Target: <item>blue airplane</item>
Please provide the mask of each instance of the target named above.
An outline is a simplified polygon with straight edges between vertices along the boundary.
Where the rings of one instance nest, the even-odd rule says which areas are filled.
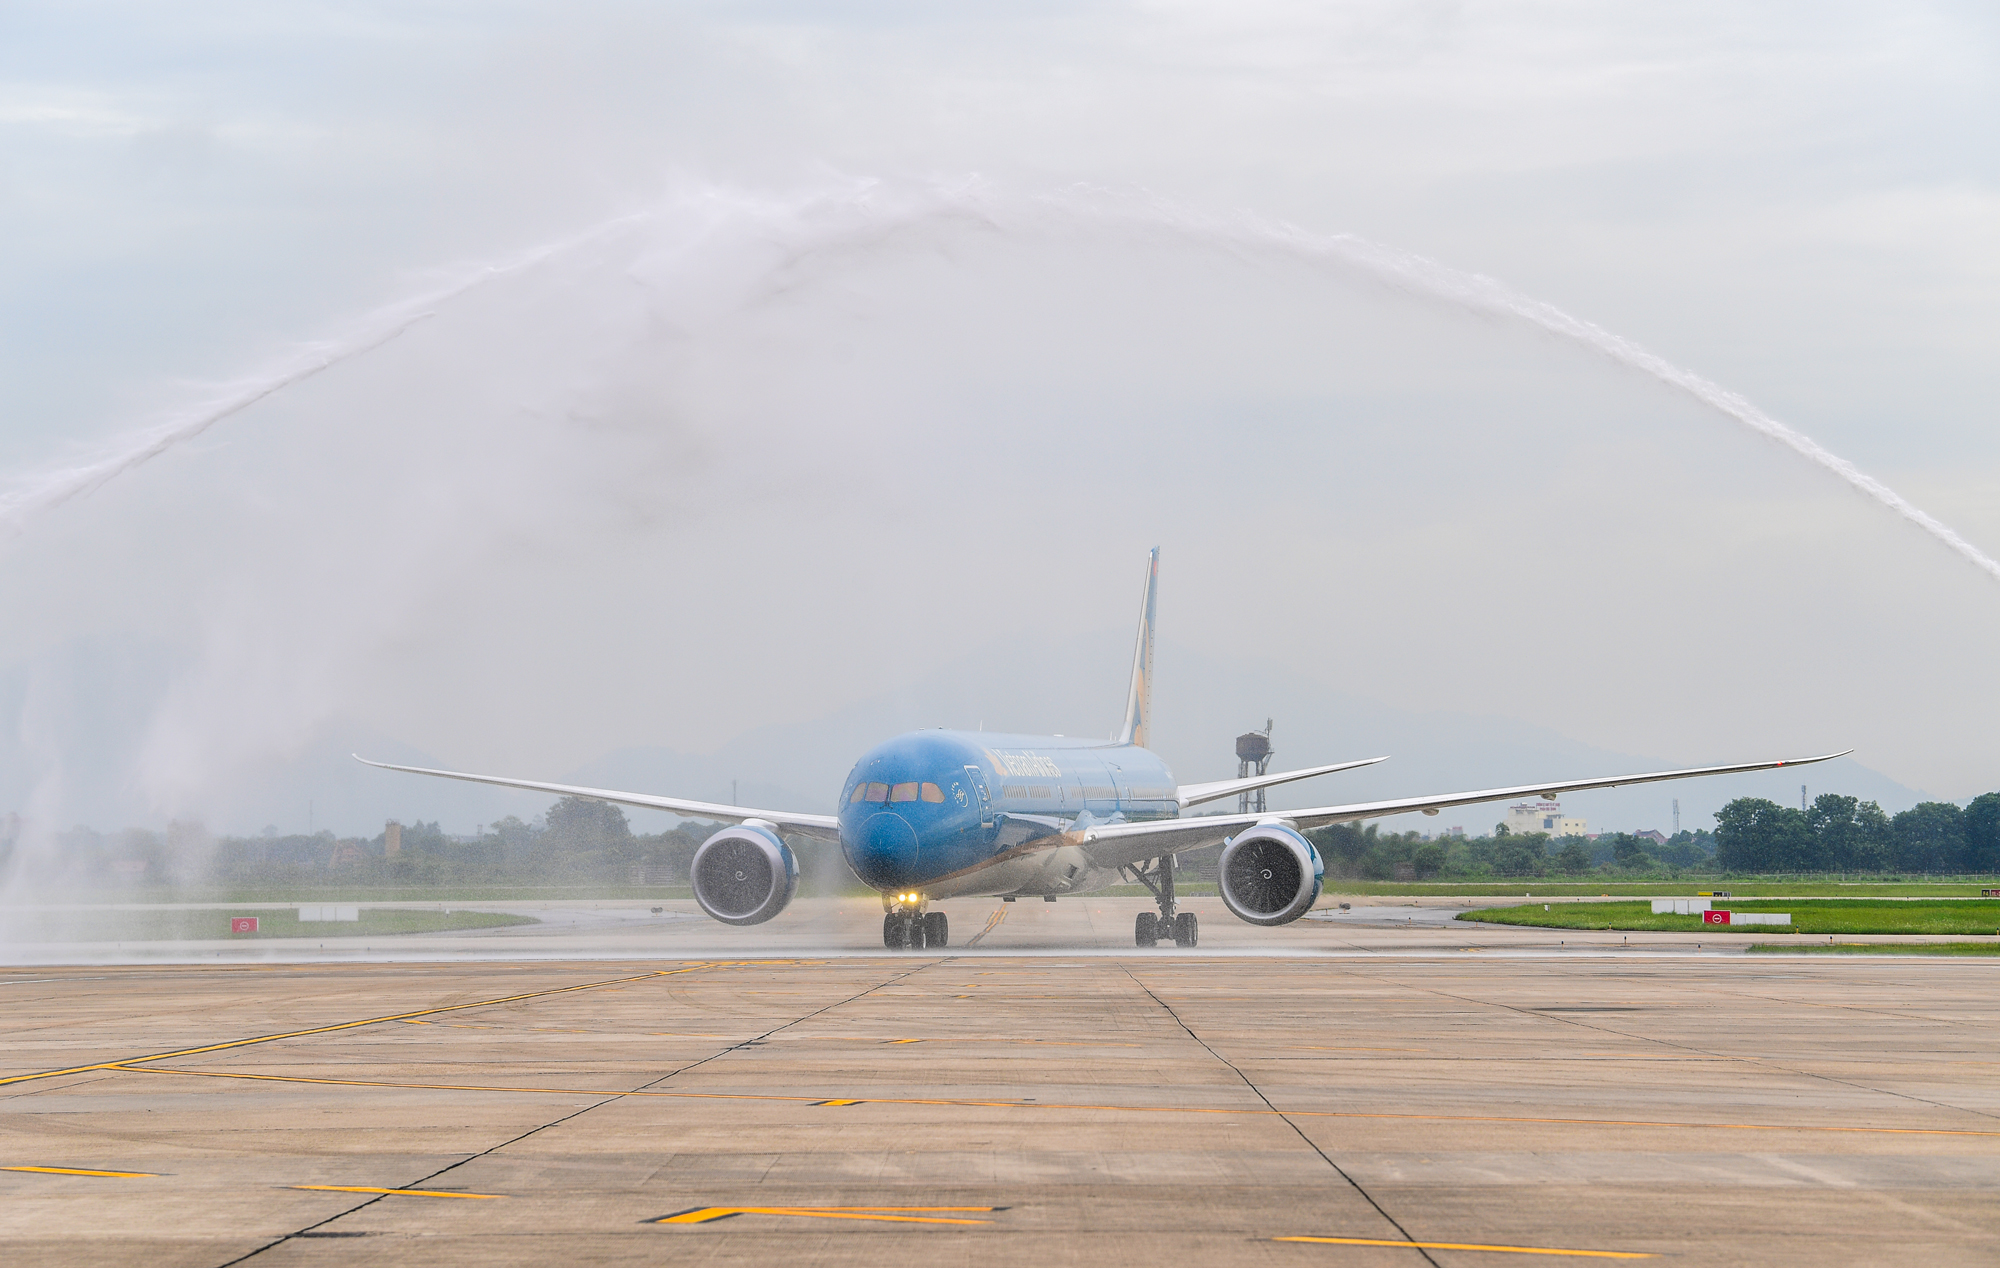
[[[871,749],[850,770],[833,815],[764,810],[676,798],[357,760],[385,769],[619,803],[729,824],[699,846],[690,867],[695,900],[710,917],[732,925],[756,925],[778,916],[794,896],[799,871],[794,847],[837,843],[854,875],[883,895],[885,946],[917,949],[949,945],[947,916],[930,903],[965,896],[1056,899],[1121,883],[1139,883],[1153,893],[1158,911],[1141,912],[1134,923],[1137,946],[1198,944],[1197,916],[1177,907],[1176,855],[1220,844],[1217,892],[1232,915],[1257,926],[1284,925],[1304,915],[1320,896],[1325,864],[1305,832],[1324,825],[1538,795],[1810,764],[1843,754],[1523,785],[1299,810],[1187,816],[1192,806],[1386,760],[1380,757],[1197,784],[1178,785],[1163,760],[1149,749],[1159,551],[1148,559],[1126,707],[1120,733],[1110,740],[938,730],[908,732]]]

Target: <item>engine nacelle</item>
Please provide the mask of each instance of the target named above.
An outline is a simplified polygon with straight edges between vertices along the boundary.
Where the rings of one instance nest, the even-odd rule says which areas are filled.
[[[1281,824],[1262,823],[1227,841],[1219,859],[1218,889],[1227,909],[1239,918],[1255,925],[1272,926],[1288,923],[1304,915],[1319,897],[1324,873],[1323,860],[1310,842],[1296,830]]]
[[[696,851],[689,870],[695,899],[708,916],[737,926],[758,924],[774,918],[788,905],[797,887],[798,867],[795,855],[776,832],[767,827],[748,823],[723,829],[706,840]]]

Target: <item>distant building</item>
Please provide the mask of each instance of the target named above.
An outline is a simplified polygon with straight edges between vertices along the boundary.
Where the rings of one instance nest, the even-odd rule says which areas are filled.
[[[1547,800],[1524,802],[1510,807],[1503,822],[1510,834],[1517,835],[1544,833],[1554,837],[1575,836],[1581,837],[1587,835],[1587,824],[1584,819],[1564,816],[1558,802]]]
[[[1668,840],[1666,836],[1657,830],[1647,830],[1631,834],[1636,838],[1647,841],[1656,845],[1664,846]]]

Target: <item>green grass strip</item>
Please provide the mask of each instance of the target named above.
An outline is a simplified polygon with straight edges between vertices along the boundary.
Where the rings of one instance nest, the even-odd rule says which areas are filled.
[[[1756,943],[1745,949],[1750,953],[1881,955],[1980,956],[2000,956],[2000,940],[1986,942],[1910,943],[1839,943],[1835,944],[1793,943]]]
[[[1711,904],[1717,909],[1746,912],[1788,912],[1793,923],[1783,928],[1799,934],[1945,934],[1993,936],[2000,933],[2000,900],[1913,900],[1715,899]],[[1698,932],[1716,935],[1734,934],[1767,937],[1780,930],[1768,925],[1711,925],[1697,915],[1654,914],[1645,901],[1570,901],[1554,900],[1463,912],[1457,919],[1474,922],[1563,929]]]
[[[1629,877],[1584,879],[1556,877],[1505,880],[1361,881],[1328,877],[1324,883],[1325,893],[1342,895],[1503,897],[1531,895],[1538,901],[1551,897],[1696,897],[1721,888],[1738,897],[1782,896],[1979,898],[1984,887],[2000,887],[2000,879],[1935,882],[1899,880],[1844,881],[1821,878],[1810,879],[1699,877],[1670,878]]]

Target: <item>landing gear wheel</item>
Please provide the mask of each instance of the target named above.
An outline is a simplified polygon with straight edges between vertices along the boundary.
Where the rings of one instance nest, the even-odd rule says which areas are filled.
[[[1173,936],[1175,944],[1180,947],[1193,948],[1198,944],[1198,920],[1193,912],[1183,912],[1178,914],[1173,923]]]
[[[933,948],[943,948],[949,946],[948,919],[947,914],[938,910],[923,914],[921,921],[923,927],[926,945]]]
[[[927,925],[922,916],[912,913],[903,917],[904,925],[904,945],[906,949],[918,950],[925,949],[927,942]]]
[[[883,938],[885,947],[889,949],[901,949],[904,943],[904,918],[896,913],[885,914],[883,926]]]
[[[1155,912],[1142,912],[1137,915],[1135,922],[1135,945],[1144,948],[1156,946],[1159,936],[1159,918]]]

